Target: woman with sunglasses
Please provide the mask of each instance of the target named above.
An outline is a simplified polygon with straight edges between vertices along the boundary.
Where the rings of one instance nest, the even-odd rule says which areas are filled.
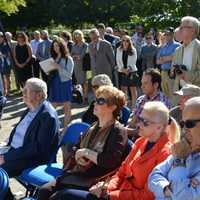
[[[94,108],[94,113],[97,117],[98,121],[91,126],[86,133],[81,138],[79,142],[73,150],[69,160],[65,163],[64,168],[64,175],[58,178],[54,181],[47,184],[43,186],[39,192],[38,198],[39,200],[50,199],[60,199],[62,195],[62,190],[66,188],[79,188],[83,189],[88,190],[91,185],[92,184],[87,182],[92,180],[95,181],[97,177],[100,177],[116,169],[122,162],[127,144],[127,135],[125,130],[123,126],[117,121],[120,111],[125,103],[125,96],[123,92],[112,86],[101,86],[96,92],[96,98]],[[69,175],[77,178],[77,183],[65,183],[69,179]],[[79,180],[80,177],[82,181]]]
[[[154,198],[153,194],[148,190],[147,183],[148,176],[151,172],[154,167],[161,162],[167,158],[170,153],[170,146],[178,140],[180,133],[177,124],[175,120],[169,117],[169,110],[163,103],[156,101],[152,102],[147,102],[144,106],[140,119],[140,127],[139,132],[141,137],[136,141],[132,148],[132,150],[115,175],[108,182],[108,180],[100,182],[90,188],[89,192],[78,190],[66,190],[61,199],[74,200],[101,200],[105,199],[114,200],[153,200]]]
[[[172,147],[172,156],[169,156],[168,159],[159,165],[154,169],[149,177],[149,188],[154,194],[157,200],[196,200],[200,199],[200,133],[200,97],[195,97],[188,100],[185,104],[182,117],[183,120],[181,121],[180,125],[184,134],[183,135],[180,142],[175,143]]]
[[[116,61],[119,74],[119,84],[121,88],[125,93],[128,97],[128,88],[130,88],[131,96],[131,102],[132,100],[131,106],[134,107],[137,96],[137,92],[136,87],[137,87],[139,82],[139,78],[137,74],[137,69],[136,65],[137,55],[136,49],[134,48],[132,44],[131,39],[128,35],[124,35],[122,38],[122,41],[120,47],[117,48],[116,55]]]

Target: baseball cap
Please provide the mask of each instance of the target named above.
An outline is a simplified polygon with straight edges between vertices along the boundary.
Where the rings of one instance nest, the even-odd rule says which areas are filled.
[[[200,96],[200,87],[199,87],[195,85],[189,84],[184,85],[181,89],[181,90],[174,92],[175,95],[184,96],[194,96],[192,97]]]
[[[174,33],[174,28],[172,27],[167,27],[164,31],[164,33]]]

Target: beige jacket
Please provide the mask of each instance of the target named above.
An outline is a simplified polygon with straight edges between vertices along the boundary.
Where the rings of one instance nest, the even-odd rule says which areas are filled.
[[[186,72],[186,82],[199,86],[200,86],[200,41],[196,39],[195,40],[194,48],[193,52],[192,63],[192,67],[190,71]],[[173,64],[182,64],[183,62],[183,47],[182,45],[176,49],[173,61]],[[177,84],[175,87],[175,91],[177,88]],[[175,82],[178,83],[178,81]]]

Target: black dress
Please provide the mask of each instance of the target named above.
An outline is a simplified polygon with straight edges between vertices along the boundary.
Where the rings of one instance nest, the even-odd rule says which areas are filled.
[[[30,62],[27,64],[22,68],[21,68],[16,65],[15,64],[17,78],[20,85],[21,86],[23,87],[27,79],[31,78],[32,76],[33,78],[32,69],[32,64],[30,59]],[[27,44],[23,45],[21,45],[17,44],[15,48],[15,51],[16,59],[19,64],[23,64],[28,58],[29,57],[28,48],[30,48]]]

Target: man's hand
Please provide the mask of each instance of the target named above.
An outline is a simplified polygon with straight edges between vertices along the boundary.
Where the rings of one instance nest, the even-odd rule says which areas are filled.
[[[4,156],[2,155],[0,155],[0,166],[4,164],[5,163]]]
[[[172,145],[171,150],[173,156],[180,159],[186,159],[191,152],[191,147],[187,140],[184,137],[181,139],[182,140]]]
[[[165,187],[163,192],[164,192],[165,197],[171,197],[172,192],[170,186],[171,185],[169,185]]]

